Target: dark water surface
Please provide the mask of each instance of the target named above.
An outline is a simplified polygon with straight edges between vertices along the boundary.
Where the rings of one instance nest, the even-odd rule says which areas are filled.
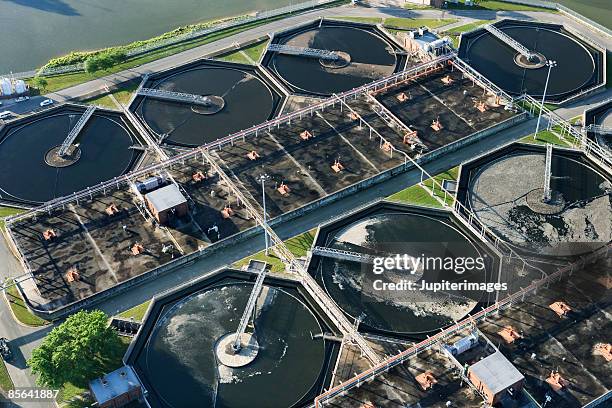
[[[75,50],[91,50],[150,38],[183,25],[231,16],[241,15],[252,11],[277,8],[298,2],[290,0],[226,0],[222,1],[208,0],[115,0],[93,1],[71,0],[0,0],[0,74],[30,70],[45,64],[50,58],[66,54]]]
[[[310,335],[320,333],[321,329],[316,318],[301,301],[281,289],[271,288],[265,289],[260,296],[255,314],[255,333],[260,349],[257,357],[251,364],[239,369],[231,369],[218,365],[213,351],[218,338],[236,330],[253,285],[244,283],[215,286],[193,294],[178,302],[162,315],[137,363],[145,373],[155,397],[155,407],[189,408],[214,407],[290,407],[302,398],[316,382],[325,362],[325,348],[323,339],[312,339]]]

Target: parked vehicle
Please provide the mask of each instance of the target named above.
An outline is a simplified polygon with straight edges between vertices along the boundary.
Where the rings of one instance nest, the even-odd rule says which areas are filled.
[[[50,105],[54,103],[54,101],[50,99],[46,99],[41,102],[40,101],[40,106],[42,107]]]
[[[4,112],[0,112],[0,119],[4,119],[9,118],[13,115],[13,112],[9,111],[2,111]]]
[[[8,361],[12,360],[13,355],[9,347],[9,343],[7,339],[5,338],[0,338],[0,354],[5,361]]]

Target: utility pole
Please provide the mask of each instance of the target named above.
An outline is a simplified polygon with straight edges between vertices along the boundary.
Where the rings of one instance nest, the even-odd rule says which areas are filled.
[[[269,239],[266,227],[267,227],[267,218],[266,203],[265,186],[265,182],[269,179],[269,175],[265,174],[260,175],[259,179],[261,183],[262,190],[263,210],[263,226],[265,241],[265,255],[268,256],[269,254]]]
[[[536,128],[535,137],[533,138],[537,138],[537,137],[539,130],[542,113],[544,106],[545,99],[548,85],[552,68],[556,66],[557,65],[556,61],[548,60],[546,64],[548,66],[548,70],[547,77],[543,94],[542,98],[540,111],[539,114]]]

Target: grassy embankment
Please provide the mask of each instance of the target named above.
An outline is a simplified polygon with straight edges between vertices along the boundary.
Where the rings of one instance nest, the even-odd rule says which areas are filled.
[[[388,197],[389,200],[409,204],[414,204],[438,208],[443,208],[443,205],[431,196],[428,191],[418,184],[415,184]],[[442,185],[444,179],[457,181],[458,177],[459,167],[455,167],[432,177],[441,185]],[[436,196],[443,200],[444,200],[444,191],[443,193],[437,185],[435,191]],[[433,187],[434,183],[431,179],[427,179],[423,183],[429,187]],[[446,200],[447,204],[452,204],[453,198],[447,195]]]
[[[358,22],[372,24],[378,24],[382,23],[385,27],[401,29],[420,28],[418,27],[427,26],[433,29],[457,22],[458,20],[453,18],[441,19],[423,19],[401,18],[389,17],[391,18],[367,17],[361,17],[343,16],[341,17],[333,17],[335,19]]]
[[[48,324],[49,322],[32,314],[27,307],[16,286],[12,285],[5,290],[6,298],[13,313],[17,320],[23,324],[28,326],[37,327]],[[10,282],[10,278],[7,282]]]
[[[472,6],[465,6],[465,0],[459,0],[458,4],[448,3],[448,9],[453,10],[453,9],[470,10],[483,10],[506,11],[529,11],[552,12],[558,12],[554,9],[549,9],[541,7],[525,5],[521,4],[509,3],[503,1],[491,0],[481,0],[477,2],[479,4]]]

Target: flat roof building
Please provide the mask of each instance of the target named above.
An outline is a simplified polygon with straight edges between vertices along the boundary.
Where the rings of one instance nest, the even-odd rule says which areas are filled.
[[[144,196],[149,209],[153,215],[160,224],[167,224],[172,216],[176,216],[181,217],[187,214],[188,210],[187,200],[175,184],[171,184],[149,192]]]
[[[108,374],[100,378],[93,380],[88,384],[92,395],[97,402],[100,408],[118,408],[126,405],[141,398],[142,392],[142,387],[133,369],[129,366],[125,366]]]
[[[514,395],[521,390],[524,381],[524,377],[512,363],[500,352],[496,352],[479,361],[468,368],[468,378],[477,389],[485,395],[488,404],[493,405],[497,404],[507,395],[507,391],[511,389]]]

